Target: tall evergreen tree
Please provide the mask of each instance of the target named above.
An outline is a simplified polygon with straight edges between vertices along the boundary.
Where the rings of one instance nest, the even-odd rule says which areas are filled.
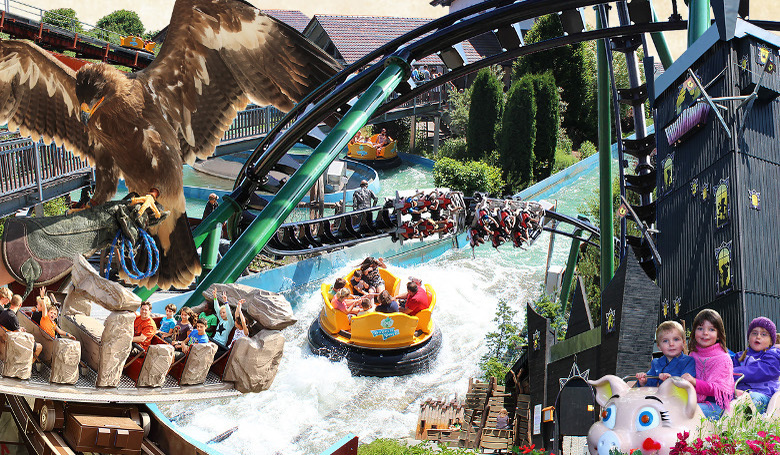
[[[595,68],[589,69],[589,61],[586,57],[588,49],[584,44],[580,43],[548,50],[519,58],[514,65],[514,80],[528,74],[542,74],[548,71],[552,71],[555,81],[562,90],[561,98],[567,105],[562,124],[577,147],[584,140],[597,141],[596,106],[592,91]],[[526,42],[530,44],[562,36],[563,28],[557,15],[548,15],[538,19],[526,36]]]
[[[495,128],[501,117],[501,108],[503,101],[503,95],[502,84],[497,75],[490,68],[485,68],[479,71],[471,87],[471,97],[467,130],[468,155],[471,160],[480,160],[496,149],[494,133]]]
[[[534,175],[537,182],[550,175],[554,164],[560,121],[559,111],[560,107],[560,98],[557,85],[551,72],[533,77],[534,94],[536,105],[536,133],[534,149],[535,164],[534,169]]]
[[[537,108],[534,93],[533,75],[527,75],[514,82],[510,88],[508,94],[501,126],[501,134],[499,140],[499,150],[506,183],[514,190],[521,189],[528,186],[533,181],[534,147],[537,133],[536,116]]]

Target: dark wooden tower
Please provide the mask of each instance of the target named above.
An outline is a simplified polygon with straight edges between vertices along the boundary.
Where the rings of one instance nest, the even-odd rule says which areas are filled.
[[[754,317],[764,315],[776,321],[780,320],[780,237],[777,226],[780,215],[780,98],[780,75],[776,69],[780,37],[738,19],[728,32],[713,26],[662,75],[655,80],[655,118],[657,145],[657,206],[658,248],[664,264],[658,269],[658,283],[661,289],[660,320],[684,319],[689,329],[694,316],[704,307],[717,310],[724,319],[729,347],[737,351],[745,346],[745,328]],[[755,91],[755,100],[715,100],[716,107],[702,99],[749,96]]]

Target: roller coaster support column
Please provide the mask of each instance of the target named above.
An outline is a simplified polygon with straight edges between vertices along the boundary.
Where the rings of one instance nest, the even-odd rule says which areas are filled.
[[[710,26],[710,0],[690,0],[689,5],[688,38],[687,43],[689,48],[700,36],[702,36]]]
[[[204,276],[206,272],[210,271],[216,266],[217,262],[220,241],[222,232],[222,228],[221,224],[217,224],[208,235],[206,241],[202,244],[201,263],[204,273],[200,276]]]
[[[570,295],[574,272],[579,258],[579,251],[581,242],[578,238],[582,235],[583,231],[582,229],[575,229],[572,240],[569,257],[567,262],[567,266],[562,283],[560,297],[560,304],[562,312],[565,312],[566,306]],[[583,216],[578,218],[583,219]]]
[[[202,301],[202,292],[214,283],[231,283],[235,281],[255,256],[262,250],[273,235],[315,182],[339,154],[360,128],[365,125],[373,113],[388,97],[401,82],[409,77],[410,67],[402,57],[392,56],[387,60],[385,69],[335,127],[313,152],[237,240],[216,267],[201,281],[184,306],[192,306]]]
[[[233,215],[242,213],[242,208],[240,204],[235,201],[248,199],[249,195],[244,193],[249,190],[244,187],[238,187],[231,195],[223,196],[223,202],[205,219],[194,229],[193,236],[196,247],[202,246],[210,234],[216,230],[218,226],[225,222]],[[147,300],[158,288],[148,289],[144,287],[137,287],[134,292],[143,300]]]
[[[653,32],[651,36],[659,58],[665,70],[670,67],[674,60],[669,49],[668,45],[662,32]],[[659,22],[656,12],[651,1],[651,7],[652,17],[654,22]]]
[[[600,250],[601,261],[600,274],[600,283],[602,291],[614,275],[614,230],[613,217],[612,170],[610,96],[610,77],[607,59],[605,40],[597,40],[597,77],[598,99],[599,151],[600,185],[600,229],[601,233]],[[603,24],[598,9],[604,6],[597,6],[597,29],[606,28],[607,24]]]

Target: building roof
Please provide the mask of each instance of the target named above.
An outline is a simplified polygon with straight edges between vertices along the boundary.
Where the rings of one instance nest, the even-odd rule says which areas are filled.
[[[657,99],[662,94],[664,90],[670,86],[681,76],[703,55],[717,42],[721,39],[717,25],[711,25],[709,29],[700,37],[662,74],[655,79],[653,96]],[[766,30],[752,24],[741,19],[737,19],[734,38],[742,38],[749,35],[780,48],[780,37]]]
[[[261,9],[262,12],[293,27],[302,34],[311,20],[311,19],[300,11],[294,10]]]
[[[316,24],[320,25],[334,45],[346,65],[353,63],[362,57],[392,40],[429,22],[428,18],[412,18],[368,16],[315,15],[306,32],[310,31]],[[502,51],[500,44],[492,33],[487,33],[463,42],[463,51],[470,62],[475,61]],[[436,65],[444,64],[438,56],[433,55],[424,58],[416,63]]]

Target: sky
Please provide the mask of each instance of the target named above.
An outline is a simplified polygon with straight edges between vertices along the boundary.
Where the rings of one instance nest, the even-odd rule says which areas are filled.
[[[428,0],[247,0],[260,9],[275,9],[298,10],[310,17],[319,14],[362,15],[431,18],[435,18],[447,14],[448,8],[430,5]],[[24,0],[24,3],[31,4],[42,9],[51,9],[67,7],[75,9],[79,19],[88,24],[95,24],[98,19],[116,10],[123,9],[133,10],[137,12],[147,30],[160,30],[168,24],[175,0]],[[751,17],[757,19],[780,20],[780,1],[765,0],[751,3]],[[666,33],[667,42],[674,57],[678,57],[686,49],[686,31]],[[668,18],[672,11],[670,0],[656,0],[654,4],[659,18]],[[687,9],[683,1],[678,1],[680,15],[687,19]],[[591,7],[586,12],[586,20],[590,23],[596,21]],[[17,7],[17,0],[11,0],[11,12]],[[616,18],[610,23],[617,23]]]

